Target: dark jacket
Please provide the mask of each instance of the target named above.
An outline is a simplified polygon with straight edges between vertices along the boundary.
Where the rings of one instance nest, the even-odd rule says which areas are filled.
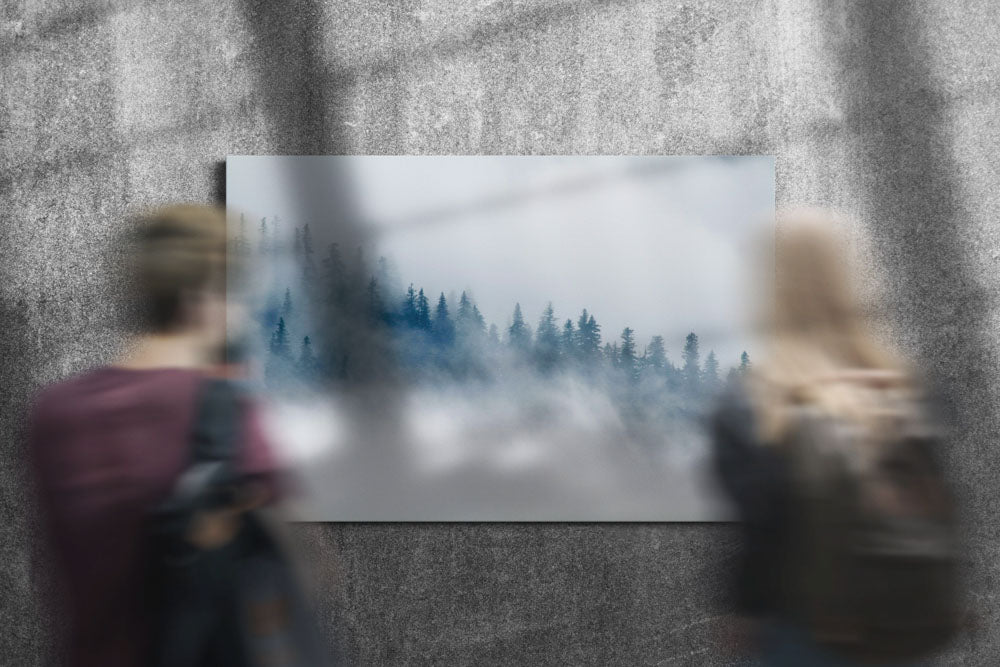
[[[189,460],[198,389],[204,377],[199,371],[183,369],[132,370],[105,366],[44,389],[34,404],[29,447],[42,514],[42,531],[48,541],[65,597],[70,625],[67,651],[68,663],[75,666],[127,667],[142,665],[149,622],[142,597],[142,534],[147,513],[167,496]],[[273,483],[278,470],[255,410],[248,410],[237,462],[242,473]]]
[[[735,507],[743,532],[744,542],[732,587],[735,606],[739,612],[750,615],[772,615],[780,612],[783,559],[787,544],[789,524],[789,472],[781,455],[758,440],[755,415],[745,388],[738,384],[723,393],[711,417],[710,426],[715,471],[721,485]]]

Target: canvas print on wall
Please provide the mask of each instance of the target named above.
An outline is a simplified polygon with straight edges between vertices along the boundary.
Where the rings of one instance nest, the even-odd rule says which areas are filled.
[[[301,518],[340,521],[687,521],[726,518],[711,482],[704,417],[727,384],[738,380],[760,352],[752,321],[768,286],[760,250],[771,233],[774,198],[773,159],[766,157],[702,157],[368,156],[288,157],[232,156],[227,161],[227,200],[234,271],[230,281],[230,338],[251,367],[251,380],[268,399],[263,421],[276,446],[298,470]]]

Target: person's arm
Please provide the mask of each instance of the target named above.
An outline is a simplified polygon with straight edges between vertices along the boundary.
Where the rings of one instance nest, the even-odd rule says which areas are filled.
[[[202,549],[215,549],[229,542],[239,531],[242,515],[249,511],[272,505],[286,495],[290,485],[270,447],[260,421],[259,409],[245,396],[238,396],[234,399],[241,403],[235,413],[239,415],[239,423],[235,431],[236,435],[234,464],[239,477],[238,485],[230,502],[224,506],[200,511],[193,516],[187,540]]]

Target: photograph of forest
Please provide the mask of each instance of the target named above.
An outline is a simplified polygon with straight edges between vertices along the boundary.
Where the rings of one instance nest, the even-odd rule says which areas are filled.
[[[296,304],[313,314],[326,311],[323,322],[351,317],[362,322],[368,336],[390,342],[387,353],[396,360],[405,381],[413,383],[498,383],[510,374],[529,373],[538,379],[565,373],[612,390],[618,402],[637,411],[660,411],[671,418],[697,414],[727,382],[732,382],[747,370],[751,362],[746,351],[725,368],[711,349],[703,359],[697,333],[689,332],[681,343],[680,358],[676,364],[667,354],[663,335],[653,335],[640,351],[633,328],[625,327],[618,335],[604,336],[594,314],[584,308],[577,318],[559,319],[550,301],[534,327],[526,321],[519,303],[514,303],[508,324],[488,323],[471,297],[464,290],[450,307],[444,291],[431,300],[422,288],[411,283],[401,292],[389,258],[378,257],[375,273],[366,274],[362,248],[355,248],[356,263],[346,262],[338,242],[331,242],[318,263],[309,224],[294,228],[294,243],[290,250],[300,273],[293,294],[291,284],[271,293],[255,316],[261,347],[266,349],[265,380],[270,389],[289,392],[315,390],[321,381],[345,381],[353,367],[350,342],[335,335],[338,328],[318,334],[305,324],[312,319],[296,316]],[[232,249],[247,256],[253,248],[261,261],[268,255],[288,252],[276,238],[280,221],[262,217],[254,243],[247,238],[245,217]]]
[[[513,199],[490,177],[480,197],[508,197],[489,209],[490,232],[461,234],[475,227],[475,208],[445,225],[405,226],[402,237],[387,224],[373,234],[338,234],[337,226],[288,209],[235,202],[240,213],[231,223],[230,252],[244,269],[246,316],[238,343],[253,362],[260,385],[279,405],[317,405],[318,398],[384,392],[402,413],[393,453],[439,494],[403,494],[406,510],[367,511],[375,505],[346,498],[343,490],[318,503],[315,518],[509,519],[711,519],[698,478],[705,459],[704,418],[726,386],[739,380],[752,366],[753,336],[747,329],[729,328],[716,314],[707,297],[726,288],[726,278],[702,279],[700,266],[714,258],[684,260],[682,248],[672,263],[686,273],[677,278],[666,254],[644,264],[640,252],[627,257],[626,271],[603,274],[585,262],[590,254],[615,251],[614,243],[603,241],[575,250],[576,257],[560,260],[556,252],[567,235],[557,234],[553,242],[517,228],[535,222],[529,208],[581,220],[594,203],[581,201],[600,188],[587,185],[585,194],[546,194],[566,200],[555,207]],[[670,293],[685,289],[691,315],[658,311],[640,292],[650,279]],[[763,209],[773,200],[769,160],[752,188]],[[361,201],[356,215],[363,229],[378,229],[379,211],[364,209],[365,187],[354,186]],[[328,446],[323,461],[351,466],[345,447]],[[533,278],[538,263],[520,259],[533,252],[545,254],[548,274]],[[317,409],[288,412],[273,421],[308,420]],[[662,176],[636,186],[629,176],[630,202]],[[577,243],[599,223],[574,223]],[[655,215],[631,224],[662,228]],[[429,158],[418,166],[427,168],[450,158]],[[525,192],[525,179],[514,179],[511,189]],[[412,174],[413,160],[394,176]],[[549,175],[545,193],[558,191]],[[495,255],[502,259],[498,269],[488,266]],[[643,241],[626,237],[624,248]],[[699,230],[697,218],[683,224]],[[571,178],[588,177],[580,167]],[[596,158],[574,158],[576,166]],[[484,162],[511,158],[477,158]]]

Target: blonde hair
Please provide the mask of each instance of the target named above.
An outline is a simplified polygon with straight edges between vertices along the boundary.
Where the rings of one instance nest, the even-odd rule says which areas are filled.
[[[774,300],[769,319],[770,355],[751,374],[752,389],[758,404],[763,439],[769,442],[779,442],[787,426],[788,407],[807,401],[832,414],[853,419],[864,419],[874,404],[872,393],[888,386],[900,387],[908,384],[907,375],[898,359],[876,339],[869,317],[870,310],[864,307],[852,284],[853,265],[844,231],[837,216],[827,211],[809,208],[788,210],[779,214],[775,240],[775,283]]]
[[[148,212],[138,217],[132,257],[132,270],[137,292],[136,296],[150,328],[157,331],[167,330],[180,323],[182,305],[186,295],[200,290],[225,288],[226,236],[226,219],[222,208],[202,205],[173,205]]]

